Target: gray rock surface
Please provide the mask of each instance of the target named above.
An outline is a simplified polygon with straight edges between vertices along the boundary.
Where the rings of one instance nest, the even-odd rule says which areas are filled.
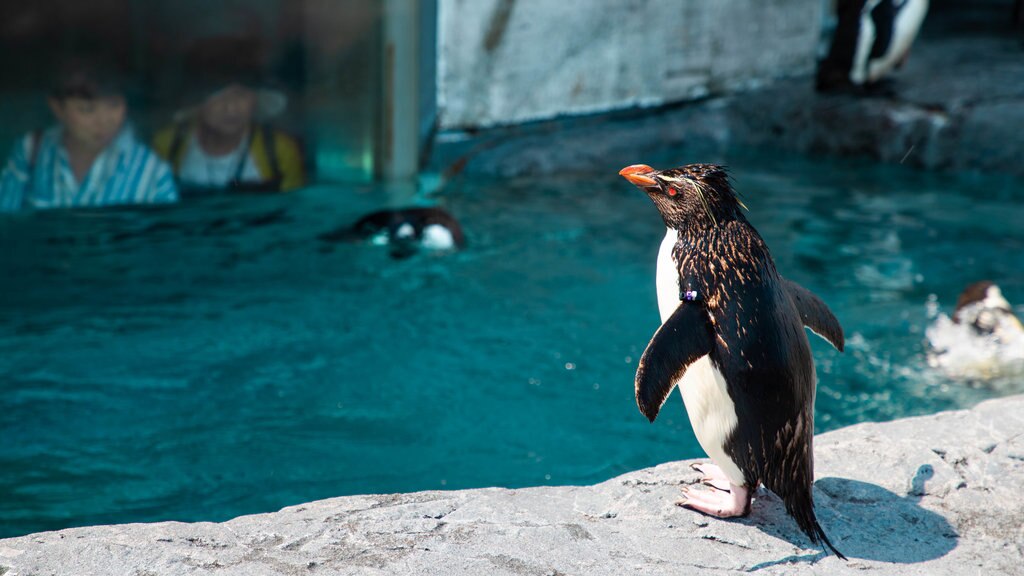
[[[248,575],[379,574],[589,575],[722,573],[799,574],[899,574],[903,575],[1024,574],[1024,395],[984,402],[973,409],[878,424],[862,424],[817,436],[817,513],[835,545],[850,558],[846,563],[811,546],[771,493],[759,493],[749,518],[731,521],[716,520],[675,506],[681,485],[698,481],[688,462],[675,462],[621,476],[594,486],[475,490],[344,497],[287,508],[275,513],[240,517],[224,523],[165,523],[88,527],[0,540],[0,576],[64,574],[146,576],[180,574]]]

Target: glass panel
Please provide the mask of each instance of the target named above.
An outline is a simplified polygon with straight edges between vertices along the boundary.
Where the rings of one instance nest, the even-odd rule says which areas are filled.
[[[371,179],[376,170],[380,89],[380,2],[364,0],[305,0],[288,9],[300,11],[301,40],[294,43],[306,64],[306,115],[311,121],[306,124],[307,132],[317,141],[316,162],[321,178],[332,180]]]
[[[254,90],[254,125],[264,124],[292,138],[293,148],[282,148],[285,157],[269,157],[266,164],[280,163],[286,172],[294,149],[297,163],[305,168],[308,183],[370,181],[379,170],[382,2],[376,0],[89,0],[45,0],[0,4],[0,63],[5,71],[0,80],[4,109],[0,126],[0,152],[6,156],[12,144],[27,133],[56,124],[46,99],[57,65],[72,53],[113,63],[124,79],[128,121],[141,142],[154,146],[182,172],[189,165],[192,136],[204,151],[209,143],[191,128],[176,128],[177,124],[194,125],[206,117],[199,107],[213,94],[232,100],[220,91],[234,78]],[[262,171],[254,151],[253,168],[240,163],[232,175],[239,181]],[[266,139],[278,143],[277,135],[268,131]],[[277,146],[267,156],[279,156]],[[234,168],[225,162],[225,175]],[[161,149],[161,134],[168,136]]]

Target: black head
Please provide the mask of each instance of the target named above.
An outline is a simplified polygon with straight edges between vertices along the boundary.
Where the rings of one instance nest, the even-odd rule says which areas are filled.
[[[644,191],[653,201],[668,226],[678,229],[684,226],[701,225],[717,225],[737,218],[742,205],[732,188],[725,167],[713,164],[695,164],[659,171],[641,163],[624,168],[618,173]]]
[[[115,59],[105,57],[101,54],[84,51],[65,56],[59,62],[51,79],[49,95],[54,101],[61,102],[71,98],[94,100],[125,97],[127,91],[125,75]]]
[[[981,333],[990,334],[1000,322],[1000,318],[1008,316],[1016,320],[1011,305],[1002,294],[1000,288],[995,284],[987,280],[973,283],[964,289],[959,297],[952,319],[957,324],[972,324]]]
[[[996,285],[990,281],[985,280],[973,283],[965,288],[959,296],[956,308],[957,312],[970,305],[985,301],[991,293],[993,297],[1002,298],[1001,293]],[[995,291],[989,290],[995,286]]]

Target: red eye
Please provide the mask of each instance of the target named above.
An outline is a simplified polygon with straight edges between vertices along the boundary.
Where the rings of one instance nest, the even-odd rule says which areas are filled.
[[[673,196],[677,194],[677,190],[673,188],[669,187],[671,188],[668,188],[668,194],[671,196]]]

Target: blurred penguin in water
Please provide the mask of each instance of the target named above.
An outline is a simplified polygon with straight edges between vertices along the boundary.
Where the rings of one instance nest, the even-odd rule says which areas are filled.
[[[820,92],[840,91],[870,93],[876,90],[884,76],[904,63],[928,9],[929,0],[838,0],[836,4],[837,22],[828,56],[820,62],[817,74],[816,88]]]
[[[951,318],[943,314],[937,314],[934,321],[925,332],[931,347],[928,357],[929,364],[953,377],[977,380],[987,380],[1013,375],[1024,374],[1024,327],[997,285],[989,281],[981,281],[969,285],[960,295],[954,312]]]
[[[346,240],[369,240],[372,244],[389,246],[391,256],[396,259],[404,259],[422,250],[436,252],[444,252],[457,250],[465,247],[465,238],[460,224],[451,214],[440,208],[432,207],[416,207],[410,208],[380,210],[363,216],[352,225],[320,236],[321,240],[329,241]]]

